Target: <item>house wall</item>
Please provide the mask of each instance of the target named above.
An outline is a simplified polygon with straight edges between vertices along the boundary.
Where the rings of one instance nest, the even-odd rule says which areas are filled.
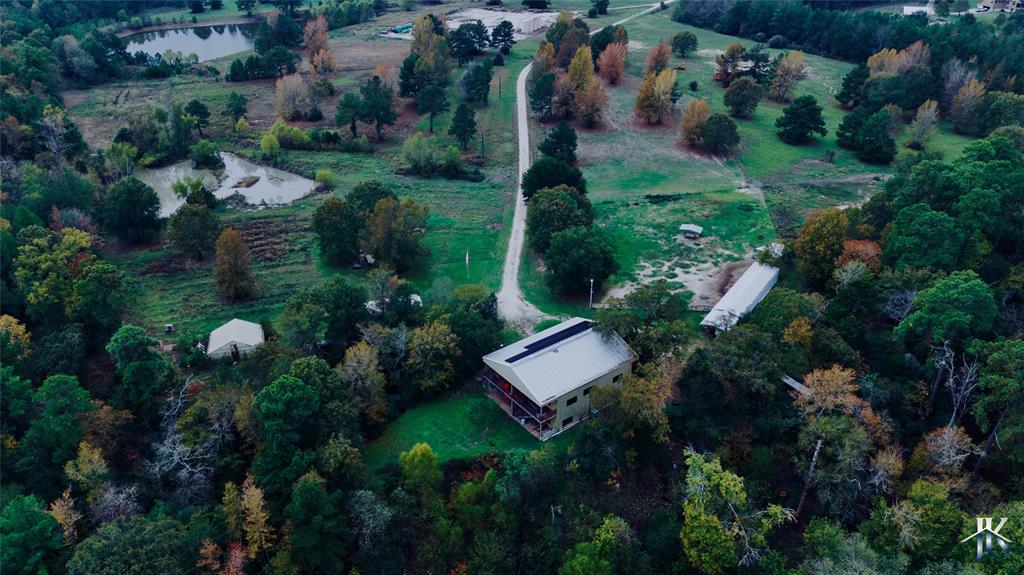
[[[557,414],[552,425],[556,430],[566,428],[590,417],[591,401],[591,396],[584,392],[589,388],[621,383],[621,375],[631,372],[633,362],[630,361],[603,375],[558,398],[555,403],[547,404],[556,410]],[[568,403],[575,397],[576,401],[572,405]],[[565,421],[571,417],[572,421]]]
[[[242,343],[232,342],[222,346],[216,350],[212,350],[208,352],[208,357],[212,359],[230,359],[232,355],[232,344],[237,345],[240,355],[244,356],[255,350],[256,346]]]

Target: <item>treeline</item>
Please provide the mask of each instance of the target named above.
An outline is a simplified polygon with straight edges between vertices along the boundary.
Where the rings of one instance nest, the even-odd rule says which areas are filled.
[[[971,63],[976,68],[979,78],[994,89],[1024,93],[1024,84],[1017,80],[1024,72],[1024,54],[1019,48],[1024,42],[1024,13],[1012,14],[1000,25],[977,21],[973,15],[966,15],[952,23],[930,26],[926,15],[903,16],[871,10],[851,11],[816,9],[815,4],[796,0],[781,2],[764,2],[745,0],[691,0],[677,3],[672,16],[678,21],[712,29],[724,34],[742,36],[761,42],[775,41],[774,48],[790,47],[854,62],[863,62],[872,54],[882,49],[901,50],[918,41],[930,45],[934,58],[932,69],[936,76],[947,61],[955,59]]]

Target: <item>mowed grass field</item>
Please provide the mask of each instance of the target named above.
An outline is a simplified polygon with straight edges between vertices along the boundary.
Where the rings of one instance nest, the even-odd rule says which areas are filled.
[[[893,168],[864,164],[835,143],[835,131],[846,112],[833,101],[851,64],[806,53],[808,78],[799,84],[793,97],[812,94],[823,108],[828,134],[805,146],[790,146],[777,139],[775,124],[786,105],[762,100],[751,119],[736,119],[742,145],[731,158],[714,157],[680,145],[677,128],[682,109],[694,98],[706,99],[713,112],[726,112],[721,85],[713,80],[715,57],[733,42],[752,48],[756,43],[673,22],[670,8],[631,20],[626,25],[630,42],[626,78],[617,87],[607,87],[609,105],[604,125],[594,130],[579,130],[579,166],[587,179],[589,196],[597,211],[596,225],[608,235],[621,270],[605,286],[613,296],[635,282],[662,278],[677,282],[689,292],[720,264],[743,258],[758,246],[781,236],[791,236],[812,209],[861,203],[880,187]],[[682,63],[687,69],[676,73],[682,93],[673,119],[660,126],[647,126],[633,117],[634,98],[645,71],[645,60],[650,49],[686,29],[698,37],[698,50],[682,60],[673,54],[671,66]],[[522,265],[523,288],[529,299],[550,314],[587,314],[587,300],[567,301],[552,295],[544,284],[543,263],[535,254],[527,254]],[[953,157],[970,139],[952,134],[944,125],[930,142],[929,149]],[[704,226],[704,239],[698,244],[680,241],[678,228],[683,222]],[[532,139],[537,144],[551,126],[535,126]],[[902,133],[895,138],[900,145],[906,138]],[[914,153],[900,146],[900,154]],[[773,57],[782,50],[768,50]]]
[[[402,141],[416,131],[427,131],[428,121],[417,116],[412,105],[403,101],[398,125],[387,129],[382,143],[376,141],[370,126],[360,126],[376,149],[371,153],[284,151],[275,165],[309,178],[320,169],[331,169],[338,185],[334,193],[342,196],[362,180],[380,180],[402,197],[409,196],[431,208],[424,243],[430,254],[405,276],[423,293],[441,280],[455,284],[479,283],[497,290],[513,206],[516,152],[514,79],[536,50],[536,41],[517,45],[503,67],[496,67],[488,106],[476,108],[477,131],[483,138],[482,182],[418,178],[400,174]],[[167,265],[174,255],[159,245],[140,251],[111,253],[111,257],[135,280],[137,297],[130,320],[150,330],[160,330],[165,323],[175,323],[179,331],[202,334],[233,317],[275,320],[290,294],[319,284],[328,276],[338,273],[362,282],[366,271],[331,266],[320,259],[310,218],[323,197],[306,197],[287,206],[251,211],[224,209],[219,211],[223,224],[255,229],[256,236],[274,236],[287,246],[283,256],[268,260],[253,259],[258,295],[249,302],[230,304],[219,298],[212,279],[212,261]],[[275,121],[273,80],[231,83],[208,77],[186,76],[158,82],[126,82],[68,95],[69,109],[93,145],[105,147],[131,114],[196,98],[207,103],[212,113],[211,137],[225,149],[259,162],[258,136]],[[378,64],[389,64],[395,70],[408,52],[408,42],[378,37],[379,29],[411,20],[418,13],[389,13],[375,21],[331,32],[331,46],[340,70],[332,79],[340,94],[354,89]],[[249,116],[254,128],[249,138],[231,137],[222,111],[230,91],[237,91],[249,98]],[[446,133],[450,122],[450,113],[435,118],[435,134],[443,146],[453,142]],[[459,101],[456,84],[464,69],[454,69],[448,95],[453,112]],[[334,100],[321,105],[327,126],[333,124]],[[479,156],[481,151],[479,136],[472,144],[466,158]],[[225,70],[234,56],[212,62]]]
[[[574,428],[543,443],[539,441],[517,423],[481,391],[471,391],[446,396],[410,409],[389,425],[381,436],[369,442],[362,452],[365,466],[370,472],[388,464],[397,464],[401,453],[408,450],[417,443],[424,442],[430,444],[440,461],[469,458],[490,453],[507,453],[517,451],[531,451],[550,444],[557,449],[566,449],[578,433],[578,429]]]

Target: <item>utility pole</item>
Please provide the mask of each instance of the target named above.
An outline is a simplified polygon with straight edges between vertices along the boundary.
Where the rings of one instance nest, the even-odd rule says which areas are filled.
[[[588,308],[591,309],[593,308],[593,278],[591,278],[590,281],[589,300],[589,304]]]

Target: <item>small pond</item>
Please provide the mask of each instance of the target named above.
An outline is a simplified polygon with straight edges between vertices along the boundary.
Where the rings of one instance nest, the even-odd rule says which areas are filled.
[[[287,204],[312,192],[316,185],[312,180],[278,169],[255,164],[233,154],[221,152],[224,168],[219,170],[194,169],[190,159],[160,168],[137,170],[135,177],[152,187],[160,197],[162,217],[167,217],[185,202],[174,193],[172,187],[174,182],[187,178],[202,178],[216,197],[224,199],[237,193],[244,197],[246,203],[255,206],[269,206]]]
[[[233,25],[235,24],[185,28],[138,33],[126,37],[128,41],[127,51],[133,54],[139,51],[152,55],[161,54],[169,50],[187,55],[193,53],[197,55],[200,62],[206,61],[253,49],[257,26],[251,24]]]

